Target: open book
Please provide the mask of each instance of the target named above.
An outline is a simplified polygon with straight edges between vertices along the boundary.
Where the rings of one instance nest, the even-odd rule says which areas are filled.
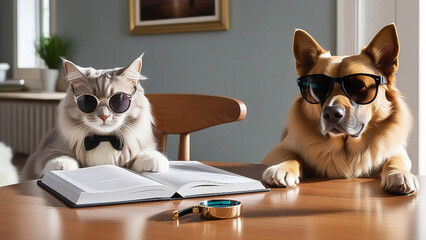
[[[75,170],[53,171],[46,173],[42,179],[38,181],[38,184],[54,193],[72,207],[79,207],[97,205],[104,205],[134,202],[187,198],[243,193],[269,191],[261,182],[253,179],[242,176],[216,168],[204,164],[196,161],[170,161],[170,168],[169,172],[159,173],[145,172],[140,174],[127,169],[111,165],[105,165],[83,168]]]

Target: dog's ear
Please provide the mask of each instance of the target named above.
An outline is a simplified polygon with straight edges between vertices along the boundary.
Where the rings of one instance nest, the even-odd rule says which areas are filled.
[[[293,40],[293,52],[295,59],[296,71],[299,76],[306,75],[312,68],[316,64],[318,57],[322,54],[327,52],[306,32],[300,29],[296,29]]]
[[[365,49],[362,50],[362,53],[367,54],[373,61],[373,63],[387,75],[392,75],[398,68],[399,42],[395,25],[394,24],[390,24],[381,29]]]

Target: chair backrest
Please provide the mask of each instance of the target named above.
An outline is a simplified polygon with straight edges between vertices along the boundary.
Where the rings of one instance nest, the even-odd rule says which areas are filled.
[[[178,160],[190,160],[190,133],[210,127],[226,123],[243,120],[245,118],[247,111],[246,105],[241,101],[233,98],[219,96],[190,94],[147,94],[146,96],[151,104],[153,115],[155,119],[156,136],[161,152],[166,153],[167,137],[168,134],[180,134],[178,154]]]

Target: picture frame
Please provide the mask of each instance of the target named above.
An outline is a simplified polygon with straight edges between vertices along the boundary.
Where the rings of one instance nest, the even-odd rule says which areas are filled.
[[[230,29],[229,18],[229,0],[141,0],[129,0],[129,30],[130,34],[156,34],[169,33],[188,32],[203,31],[226,30]]]

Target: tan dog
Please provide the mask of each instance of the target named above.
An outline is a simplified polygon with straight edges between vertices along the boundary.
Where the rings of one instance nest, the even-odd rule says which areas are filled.
[[[395,85],[395,76],[398,66],[399,42],[394,24],[383,28],[359,55],[345,56],[332,56],[319,45],[309,34],[302,30],[295,30],[293,48],[297,73],[300,77],[298,83],[302,94],[298,96],[288,115],[288,124],[284,131],[281,142],[267,154],[262,163],[271,166],[263,173],[263,180],[274,186],[292,187],[299,183],[299,177],[311,173],[317,176],[332,178],[374,177],[381,176],[382,187],[395,194],[410,194],[416,192],[419,187],[417,179],[410,171],[411,163],[405,148],[411,127],[411,115],[403,98]]]

